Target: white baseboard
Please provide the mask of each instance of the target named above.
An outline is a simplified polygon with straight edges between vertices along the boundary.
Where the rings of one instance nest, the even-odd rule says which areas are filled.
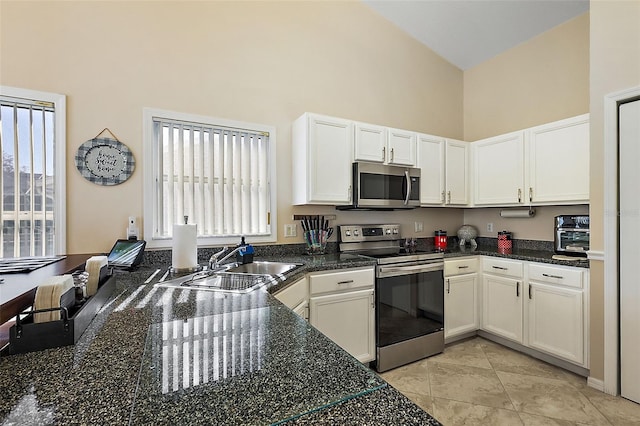
[[[604,381],[599,379],[596,379],[592,377],[588,377],[587,380],[587,385],[592,388],[593,388],[602,392],[604,392]]]

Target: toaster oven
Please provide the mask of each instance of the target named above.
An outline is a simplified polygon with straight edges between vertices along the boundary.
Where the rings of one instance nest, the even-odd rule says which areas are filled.
[[[555,217],[554,247],[554,251],[560,254],[581,256],[586,257],[589,249],[589,216],[585,215],[581,216],[577,215],[561,215]]]

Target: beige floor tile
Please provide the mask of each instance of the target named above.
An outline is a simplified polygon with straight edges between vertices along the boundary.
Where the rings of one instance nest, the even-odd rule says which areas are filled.
[[[530,376],[498,371],[497,374],[517,411],[541,416],[593,425],[606,425],[610,424],[586,397],[573,386],[564,381],[550,378]]]
[[[429,413],[433,413],[433,402],[431,397],[426,395],[419,394],[407,392],[402,393],[409,399],[421,408]]]
[[[429,378],[431,385],[431,396],[497,408],[514,409],[508,396],[494,371],[482,368],[435,362],[429,364]]]
[[[477,343],[477,339],[470,340],[454,344],[446,347],[443,353],[428,358],[428,363],[439,362],[478,367],[480,368],[491,369],[492,367],[481,346]]]
[[[418,362],[403,366],[387,372],[380,374],[381,377],[396,389],[403,393],[410,393],[428,396],[430,395],[430,387],[427,364],[423,362]]]
[[[615,397],[594,390],[593,394],[587,395],[592,404],[615,426],[640,425],[640,404],[635,403],[621,397]]]
[[[444,425],[447,426],[470,425],[475,426],[481,425],[502,426],[510,426],[523,425],[518,415],[515,411],[479,405],[439,398],[433,398],[433,408],[432,415]]]
[[[550,418],[526,413],[519,413],[521,419],[524,425],[525,426],[577,426],[577,423],[565,420],[555,419]]]
[[[491,342],[493,344],[483,346],[483,350],[493,368],[497,371],[501,371],[543,377],[563,379],[567,378],[565,370],[546,363],[529,356],[498,345]]]

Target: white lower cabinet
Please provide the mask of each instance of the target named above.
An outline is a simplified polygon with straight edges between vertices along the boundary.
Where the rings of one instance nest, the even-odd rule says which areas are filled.
[[[522,287],[522,280],[512,278],[489,275],[483,275],[483,295],[482,328],[487,331],[514,341],[519,343],[523,343],[523,308]]]
[[[310,301],[310,323],[320,331],[360,361],[367,362],[375,359],[375,344],[374,291],[373,289],[318,296],[311,296]]]
[[[302,318],[308,321],[309,319],[309,302],[305,300],[305,301],[296,306],[291,310]]]
[[[478,261],[477,257],[450,260],[445,260],[445,289],[444,298],[445,320],[445,340],[468,333],[476,331],[478,327],[478,284],[477,265]]]

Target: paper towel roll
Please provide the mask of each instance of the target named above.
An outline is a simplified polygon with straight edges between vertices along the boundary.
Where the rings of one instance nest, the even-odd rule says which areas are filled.
[[[500,217],[511,218],[530,218],[535,216],[535,209],[530,208],[528,209],[518,209],[500,210]]]
[[[197,240],[196,225],[192,224],[177,224],[173,226],[172,266],[174,270],[197,268]]]

